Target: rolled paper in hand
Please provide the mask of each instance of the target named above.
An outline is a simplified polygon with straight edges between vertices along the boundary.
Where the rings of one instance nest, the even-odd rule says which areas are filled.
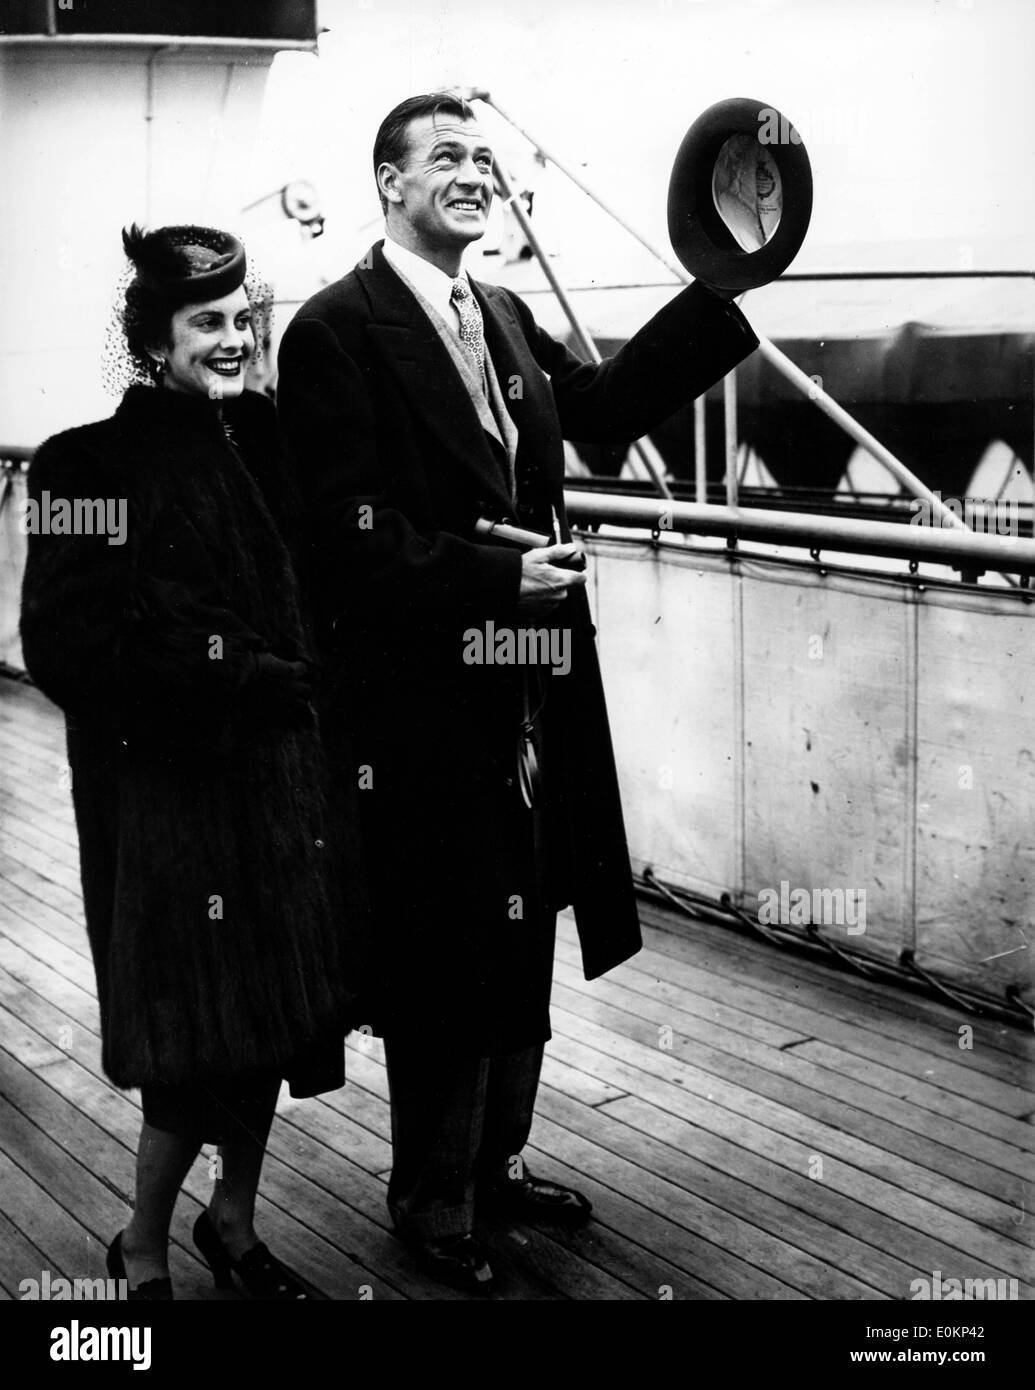
[[[476,534],[482,536],[494,536],[499,539],[529,549],[547,547],[554,543],[548,535],[534,532],[505,523],[493,521],[486,518],[479,518],[474,525]]]

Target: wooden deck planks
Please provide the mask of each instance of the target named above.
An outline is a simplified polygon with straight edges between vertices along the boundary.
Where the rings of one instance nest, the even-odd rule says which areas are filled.
[[[1030,1182],[1035,1144],[1035,1042],[1007,1026],[957,1015],[943,1003],[883,987],[645,903],[645,951],[602,981],[584,981],[572,922],[562,918],[555,979],[554,1026],[528,1158],[539,1172],[582,1187],[595,1203],[596,1220],[582,1231],[552,1233],[490,1222],[485,1231],[505,1299],[902,1299],[911,1280],[935,1270],[977,1277],[1015,1276],[1032,1297]],[[135,1096],[115,1091],[102,1074],[93,973],[82,917],[74,820],[63,779],[64,739],[62,719],[33,688],[0,680],[0,1283],[0,1297],[16,1298],[19,1277],[102,1276],[104,1247],[128,1215],[139,1112]],[[420,1277],[392,1233],[384,1198],[391,1157],[387,1081],[379,1042],[354,1037],[349,1043],[347,1088],[313,1102],[280,1098],[261,1189],[259,1221],[272,1246],[327,1298],[462,1299]],[[174,1220],[172,1259],[178,1297],[217,1297],[189,1237],[210,1181],[206,1154],[192,1167]],[[975,1050],[959,1051],[958,1027],[974,1022]]]
[[[677,1078],[684,1090],[697,1098],[700,1113],[717,1112],[712,1123],[736,1135],[744,1146],[779,1156],[780,1163],[806,1173],[812,1157],[824,1158],[823,1180],[916,1228],[938,1230],[953,1245],[970,1255],[994,1264],[998,1257],[1008,1257],[1011,1264],[1031,1265],[1027,1251],[973,1220],[961,1217],[924,1196],[925,1190],[938,1188],[938,1177],[831,1128],[811,1121],[808,1117],[660,1051],[651,1044],[627,1038],[587,1018],[586,1011],[574,1014],[554,1003],[554,1030],[584,1039],[597,1049],[622,1058],[641,1070]]]
[[[720,963],[720,968],[705,967],[682,947],[691,944],[689,940],[658,963],[667,978],[683,983],[693,979],[698,991],[751,1012],[757,1011],[800,1033],[803,1039],[817,1039],[862,1057],[895,1067],[909,1075],[926,1075],[934,1085],[1014,1117],[1027,1113],[1035,1100],[1029,1075],[1012,1081],[1001,1077],[999,1061],[991,1062],[978,1050],[978,1058],[959,1049],[957,1030],[907,1029],[902,1021],[880,1018],[879,1023],[856,1004],[854,1013],[849,999],[824,994],[824,987],[810,982],[806,999],[804,982],[767,973],[765,960],[756,960],[753,966],[730,977],[727,962]]]
[[[843,1131],[846,1137],[843,1153],[858,1151],[846,1140],[855,1139],[866,1145],[878,1144],[888,1157],[905,1160],[899,1167],[904,1178],[908,1175],[917,1191],[926,1191],[951,1207],[995,1227],[1012,1216],[1026,1192],[1024,1178],[992,1168],[933,1140],[929,1133],[920,1134],[884,1119],[870,1109],[857,1107],[821,1089],[829,1074],[816,1068],[800,1079],[792,1074],[799,1061],[792,1055],[744,1057],[675,1032],[671,1044],[672,1055],[693,1063],[710,1076],[732,1081],[830,1129]],[[653,1046],[658,1036],[658,1023],[644,1019],[582,990],[569,988],[568,982],[559,978],[555,986],[554,1001],[582,1016],[591,1017],[619,1034]],[[877,1172],[882,1161],[870,1153],[868,1167]],[[670,1014],[671,1026],[678,1030],[679,1014]],[[905,1121],[909,1113],[904,1109],[898,1119]],[[781,1070],[779,1057],[787,1058]]]
[[[1035,1063],[1035,1036],[1002,1021],[965,1016],[954,1006],[929,993],[904,989],[891,989],[856,972],[834,967],[824,956],[777,949],[763,954],[766,980],[784,979],[796,986],[811,982],[810,1000],[823,1008],[821,1001],[833,1002],[839,997],[850,1002],[849,1017],[856,1021],[867,1021],[859,1012],[859,1002],[872,1002],[879,1010],[880,1021],[904,1020],[907,1026],[906,1041],[916,1043],[915,1026],[917,1019],[955,1034],[961,1022],[973,1022],[982,1047],[976,1055],[991,1067],[1004,1066],[1022,1084],[1032,1085],[1031,1065]],[[704,922],[695,923],[696,959],[706,967],[713,958],[727,964],[735,959],[751,976],[759,965],[758,940],[752,936]],[[678,925],[687,919],[646,900],[641,907],[646,947],[685,958],[686,933]]]
[[[807,1060],[796,1042],[776,1046],[758,1043],[753,1037],[729,1028],[716,1028],[700,1014],[688,1012],[689,995],[666,984],[660,998],[648,977],[640,974],[636,989],[627,984],[631,971],[615,971],[604,981],[586,982],[576,965],[577,951],[563,940],[558,945],[557,983],[594,997],[657,1027],[670,1026],[682,1036],[699,1043],[698,1054],[701,1058],[717,1051],[728,1055],[730,1067],[737,1060],[798,1083],[816,1092],[816,1104],[838,1120],[854,1120],[863,1132],[872,1134],[875,1123],[882,1128],[890,1121],[888,1146],[908,1156],[923,1147],[923,1161],[937,1155],[939,1170],[1011,1202],[1017,1190],[1009,1175],[1022,1179],[1030,1175],[1033,1161],[1025,1151],[988,1139],[984,1132],[931,1115],[926,1119],[923,1136],[915,1134],[916,1107],[867,1083],[837,1076],[837,1097],[831,1097],[831,1069]],[[819,1109],[810,1112],[822,1117]]]

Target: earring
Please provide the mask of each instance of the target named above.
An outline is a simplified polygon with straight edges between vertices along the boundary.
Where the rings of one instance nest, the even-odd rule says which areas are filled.
[[[160,380],[164,373],[167,367],[167,361],[164,357],[158,356],[153,356],[151,360],[153,364],[156,377]]]

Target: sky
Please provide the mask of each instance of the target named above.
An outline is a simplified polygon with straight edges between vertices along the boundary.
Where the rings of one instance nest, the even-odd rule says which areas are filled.
[[[815,192],[812,226],[797,268],[1018,268],[1033,264],[1035,196],[1027,109],[1035,41],[1035,7],[1026,0],[590,0],[448,0],[322,0],[320,56],[281,54],[271,75],[257,157],[270,180],[306,174],[318,185],[328,217],[327,253],[336,257],[343,242],[368,244],[381,230],[370,171],[371,138],[383,114],[404,95],[445,86],[479,86],[667,252],[665,197],[674,154],[687,127],[707,106],[729,96],[748,96],[784,111],[802,134],[812,162]],[[598,274],[639,275],[652,264],[554,172],[535,171],[526,143],[489,112],[484,122],[501,156],[525,183],[534,174],[540,225],[551,249]]]
[[[815,196],[811,229],[793,269],[1035,269],[1029,75],[1035,49],[1035,0],[322,0],[319,54],[280,51],[271,64],[204,51],[155,55],[147,48],[9,49],[0,54],[0,163],[9,197],[0,203],[0,251],[8,303],[0,327],[0,409],[9,439],[30,443],[109,408],[95,365],[122,256],[117,229],[130,221],[202,221],[236,230],[275,286],[280,329],[297,303],[349,270],[384,230],[371,171],[371,141],[384,114],[407,94],[450,86],[483,89],[671,258],[665,209],[672,162],[687,127],[713,102],[739,95],[782,110],[802,133],[812,162]],[[562,282],[569,287],[674,283],[674,277],[552,168],[537,167],[531,145],[490,108],[483,108],[483,128],[518,186],[535,190],[534,222]],[[467,263],[471,273],[533,295],[546,283],[537,264],[509,265],[481,253],[499,239],[501,212]],[[326,234],[310,241],[281,212],[281,188],[299,178],[315,183],[326,219]],[[1035,331],[1035,280],[1010,281],[1009,322]],[[886,294],[888,324],[915,317],[898,284]],[[531,301],[548,331],[567,331],[549,294]],[[993,327],[1004,317],[986,282],[977,282],[979,311]],[[616,298],[609,295],[594,331],[614,337]],[[828,291],[822,298],[837,327],[846,328],[840,298]],[[963,298],[959,280],[945,290],[954,304]]]

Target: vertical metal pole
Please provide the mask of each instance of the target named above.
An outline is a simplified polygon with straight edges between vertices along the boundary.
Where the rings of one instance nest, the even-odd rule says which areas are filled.
[[[919,629],[924,601],[916,586],[908,586],[905,592],[903,634],[905,651],[903,665],[905,706],[903,731],[906,754],[904,772],[903,879],[904,915],[902,944],[915,952],[917,948],[918,832],[918,747],[920,671],[920,638]]]
[[[706,396],[703,394],[695,398],[693,406],[694,426],[695,480],[695,501],[701,505],[707,502],[706,420]]]
[[[733,670],[734,679],[733,696],[734,730],[733,811],[734,890],[738,904],[743,905],[746,888],[746,848],[747,826],[746,797],[747,775],[746,702],[744,594],[744,576],[735,550],[729,556],[728,576],[731,587],[732,610]]]
[[[737,412],[736,373],[735,369],[727,374],[723,381],[724,403],[726,478],[726,501],[728,506],[734,507],[738,506],[739,486],[737,463]]]

